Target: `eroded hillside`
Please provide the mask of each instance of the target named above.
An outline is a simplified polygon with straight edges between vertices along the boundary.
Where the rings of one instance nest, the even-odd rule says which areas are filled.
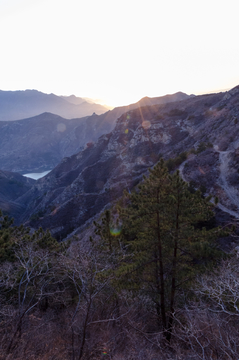
[[[63,238],[76,229],[81,227],[89,221],[105,207],[121,196],[124,189],[129,190],[139,182],[144,174],[162,157],[166,159],[177,157],[180,153],[188,151],[188,158],[181,168],[181,172],[186,181],[192,181],[193,187],[205,186],[205,191],[219,197],[220,206],[237,213],[238,209],[236,204],[232,202],[227,187],[237,193],[237,168],[239,164],[237,160],[237,141],[239,133],[238,113],[239,115],[239,86],[228,92],[199,96],[168,104],[143,107],[127,112],[118,119],[115,128],[111,133],[101,136],[97,143],[88,145],[86,149],[79,153],[63,160],[51,173],[39,180],[35,184],[28,192],[17,200],[26,209],[19,221],[27,222],[34,227],[42,226],[50,229],[55,236]]]

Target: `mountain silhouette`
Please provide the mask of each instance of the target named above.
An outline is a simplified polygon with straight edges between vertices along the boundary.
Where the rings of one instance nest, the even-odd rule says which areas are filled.
[[[63,97],[52,94],[46,94],[36,90],[14,91],[4,91],[0,90],[0,121],[10,121],[23,119],[35,116],[45,112],[49,112],[63,117],[67,119],[78,118],[90,115],[94,113],[99,114],[105,113],[110,108],[97,104],[87,103],[84,99],[72,96],[68,97]]]

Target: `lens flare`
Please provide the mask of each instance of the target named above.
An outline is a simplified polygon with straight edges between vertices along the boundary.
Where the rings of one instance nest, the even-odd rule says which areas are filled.
[[[58,123],[57,128],[57,132],[64,132],[66,129],[66,125],[63,123]]]
[[[145,119],[142,123],[143,128],[147,130],[148,129],[152,126],[151,125],[150,121],[146,120]]]
[[[198,168],[201,174],[205,175],[205,173],[201,167],[199,166]]]
[[[107,349],[103,348],[102,354],[105,355],[107,355]]]
[[[111,235],[114,236],[119,236],[121,232],[121,228],[111,228],[110,231]]]

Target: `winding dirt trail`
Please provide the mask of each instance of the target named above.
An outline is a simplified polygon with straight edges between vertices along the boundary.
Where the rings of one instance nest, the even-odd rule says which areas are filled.
[[[220,203],[218,203],[217,206],[218,208],[224,212],[225,212],[238,219],[239,219],[239,212],[236,212],[231,210],[227,208],[223,205]],[[213,203],[213,200],[212,201]]]
[[[219,152],[220,166],[220,178],[219,176],[220,185],[223,189],[232,203],[237,206],[239,212],[239,201],[238,190],[234,187],[229,184],[227,180],[227,176],[229,172],[229,166],[228,168],[229,159],[229,155],[232,151],[217,151]]]
[[[187,182],[187,180],[186,180],[184,175],[183,172],[185,165],[188,161],[189,160],[184,160],[186,161],[182,162],[178,169],[179,171],[179,173],[181,177],[183,180],[183,181]]]
[[[237,207],[237,211],[232,211],[228,209],[227,209],[230,214],[234,216],[239,217],[239,193],[237,189],[233,186],[228,183],[227,178],[228,174],[230,173],[229,164],[229,154],[236,150],[239,146],[239,140],[237,140],[230,144],[230,147],[233,150],[221,151],[218,150],[218,146],[214,145],[214,150],[219,153],[220,167],[220,175],[218,181],[218,182],[221,187],[225,192],[227,196],[230,200],[232,204],[233,204]],[[220,206],[224,207],[223,205]]]
[[[231,152],[239,147],[239,140],[238,140],[231,144],[231,148],[233,148],[233,150],[221,151],[218,150],[218,146],[214,144],[214,149],[219,155],[220,165],[219,167],[220,171],[220,175],[218,181],[219,186],[224,190],[228,198],[230,199],[231,203],[237,207],[237,210],[235,211],[229,209],[220,203],[217,204],[218,208],[236,218],[239,219],[239,193],[237,189],[228,183],[227,178],[227,176],[230,171],[228,164],[229,164],[229,155]],[[184,176],[183,172],[185,165],[188,161],[189,160],[185,160],[179,167],[180,176],[181,176],[184,181],[187,181]],[[211,202],[214,202],[213,198]]]

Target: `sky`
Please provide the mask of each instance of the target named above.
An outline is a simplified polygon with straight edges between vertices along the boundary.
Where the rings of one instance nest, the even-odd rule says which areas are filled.
[[[239,84],[238,0],[143,0],[0,0],[0,90],[17,90],[34,89],[47,93],[53,93],[57,95],[72,95],[99,99],[103,103],[113,106],[126,105],[137,101],[145,96],[153,97],[182,91],[188,94],[196,94],[223,91]]]

